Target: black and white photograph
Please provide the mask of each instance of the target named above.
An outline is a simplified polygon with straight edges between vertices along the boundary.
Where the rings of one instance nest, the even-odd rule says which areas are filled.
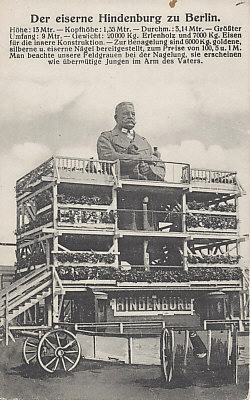
[[[249,193],[249,92],[248,3],[235,0],[146,0],[142,1],[102,0],[1,0],[0,5],[0,74],[1,90],[0,113],[0,220],[0,400],[247,400],[249,391]]]

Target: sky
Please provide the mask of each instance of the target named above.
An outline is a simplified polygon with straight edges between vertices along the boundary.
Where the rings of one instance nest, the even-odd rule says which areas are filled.
[[[237,170],[239,179],[246,191],[250,194],[249,173],[248,91],[248,73],[246,32],[247,28],[247,3],[236,6],[237,1],[229,0],[212,1],[178,0],[175,9],[170,8],[167,1],[140,1],[136,2],[116,0],[93,1],[87,0],[46,1],[2,0],[0,4],[0,33],[1,37],[0,62],[0,172],[0,215],[1,221],[0,242],[15,242],[14,232],[16,223],[14,186],[17,179],[53,155],[84,157],[96,156],[96,142],[100,132],[114,128],[114,108],[120,101],[131,101],[135,104],[137,122],[136,131],[161,151],[163,161],[189,162],[193,167],[233,170]],[[50,65],[36,60],[10,60],[8,54],[9,26],[29,26],[30,13],[42,15],[95,15],[99,13],[125,14],[182,15],[187,11],[198,15],[205,12],[216,13],[226,26],[233,24],[243,26],[243,58],[213,60],[201,65],[184,65],[96,66]],[[241,198],[241,234],[249,232],[249,195]],[[1,264],[11,264],[15,261],[13,248],[0,247]],[[248,255],[244,249],[245,261]]]

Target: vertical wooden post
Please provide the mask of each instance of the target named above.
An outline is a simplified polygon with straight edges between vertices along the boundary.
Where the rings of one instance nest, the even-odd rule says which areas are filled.
[[[93,339],[93,357],[96,358],[96,337],[94,334]]]
[[[227,358],[226,365],[229,366],[229,361],[231,356],[232,350],[232,333],[230,329],[227,332]]]
[[[124,332],[124,328],[123,323],[120,322],[119,325],[119,330],[121,334]]]
[[[144,239],[143,244],[143,260],[145,269],[147,272],[150,268],[149,261],[149,253],[147,252],[148,244],[149,243],[148,239]]]
[[[150,225],[148,221],[148,207],[149,197],[147,196],[145,196],[143,200],[143,230],[148,230],[150,229]],[[153,222],[152,220],[152,224],[153,226]]]
[[[6,346],[8,346],[9,342],[9,322],[8,318],[9,310],[9,295],[7,291],[5,301],[5,338]]]
[[[207,347],[208,345],[207,354],[207,366],[210,366],[211,356],[211,349],[212,337],[212,333],[210,329],[207,332]]]
[[[59,322],[59,308],[58,295],[56,292],[56,285],[55,270],[55,266],[53,265],[51,269],[52,277],[52,325]]]
[[[145,196],[143,200],[143,230],[148,230],[150,229],[150,225],[148,221],[148,207],[149,197],[147,196]],[[147,252],[148,243],[148,239],[144,239],[143,246],[143,260],[145,268],[145,270],[149,270],[149,255]],[[153,220],[152,223],[153,225]]]
[[[118,247],[118,238],[116,234],[118,230],[118,223],[117,198],[117,191],[113,186],[112,188],[112,203],[111,203],[113,211],[114,211],[115,215],[115,233],[113,237],[113,248],[115,253],[118,253],[119,248]],[[119,266],[119,259],[118,254],[115,254],[115,268],[118,268]]]
[[[47,320],[47,325],[51,327],[52,325],[52,296],[50,296],[46,298],[45,305],[45,309],[47,312],[46,318]]]
[[[20,228],[20,221],[21,213],[20,206],[21,205],[17,204],[17,222],[16,220],[17,226],[16,224],[17,232]]]
[[[49,239],[46,239],[46,265],[50,265],[50,244]]]
[[[244,294],[239,293],[239,297],[240,309],[240,318],[241,320],[244,319],[244,300],[243,298]]]
[[[131,364],[132,364],[132,336],[129,336],[128,339],[128,363]]]
[[[54,235],[53,240],[53,248],[54,252],[58,252],[58,236],[56,235]],[[56,268],[57,265],[58,267],[57,254],[53,253],[53,264]]]
[[[37,319],[38,315],[38,306],[37,302],[34,306],[34,322],[36,326],[38,322],[38,317]]]
[[[184,365],[186,368],[187,364],[187,356],[188,352],[189,336],[189,331],[187,330],[185,330],[185,337],[184,352]]]
[[[183,192],[182,197],[182,232],[186,232],[186,211],[187,213],[186,204],[186,192]]]
[[[232,352],[231,356],[232,370],[233,383],[237,385],[238,383],[238,334],[237,329],[235,326],[232,333],[233,337],[232,338]]]
[[[188,240],[184,239],[183,244],[183,265],[184,271],[188,271],[188,265],[187,260],[188,254],[187,245],[187,241]]]
[[[24,208],[24,204],[22,200],[21,205],[21,225],[23,228],[24,222],[24,215],[25,217]]]
[[[236,212],[237,224],[237,234],[239,238],[240,235],[240,231],[239,216],[239,200],[237,195],[235,198],[235,201]]]
[[[53,227],[56,231],[57,229],[57,219],[58,213],[57,196],[58,192],[57,187],[57,182],[53,187]],[[53,248],[54,252],[58,252],[58,235],[56,234],[54,234],[53,239]],[[56,265],[57,265],[57,258],[56,254],[53,254],[53,264]]]

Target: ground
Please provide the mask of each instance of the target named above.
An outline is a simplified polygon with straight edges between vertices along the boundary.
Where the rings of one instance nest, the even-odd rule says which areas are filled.
[[[41,371],[36,367],[27,366],[23,363],[21,353],[21,338],[15,343],[11,343],[9,348],[0,343],[0,399],[31,400],[131,400],[204,400],[247,400],[248,386],[248,366],[244,365],[239,367],[239,383],[236,387],[230,381],[230,370],[222,373],[220,368],[216,371],[207,371],[204,363],[188,368],[185,374],[183,370],[176,370],[176,375],[168,387],[161,379],[161,371],[159,366],[131,366],[122,364],[85,360],[81,360],[75,371],[65,374],[49,375]]]

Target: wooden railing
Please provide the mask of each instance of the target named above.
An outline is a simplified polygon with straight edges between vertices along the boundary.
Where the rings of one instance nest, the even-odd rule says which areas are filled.
[[[171,231],[180,232],[182,231],[182,221],[183,213],[179,212],[159,211],[147,210],[149,211],[140,210],[122,209],[117,210],[118,220],[118,225],[119,229],[123,230],[139,230],[160,231],[167,232]]]
[[[122,180],[131,179],[143,181],[143,177],[135,172],[130,175],[126,175],[127,168],[124,169],[123,160],[110,161],[104,160],[96,160],[93,158],[81,158],[56,156],[51,158],[18,180],[16,184],[16,192],[19,195],[27,191],[32,191],[33,187],[41,181],[43,177],[50,177],[57,178],[59,183],[62,178],[82,179],[112,181],[117,184]],[[232,171],[224,171],[194,168],[190,168],[190,164],[157,160],[151,162],[144,160],[154,167],[159,167],[158,171],[162,171],[157,175],[152,174],[148,177],[144,177],[146,180],[164,182],[168,184],[183,184],[187,185],[191,183],[212,184],[220,184],[239,185],[236,172]],[[139,165],[143,160],[133,162]]]
[[[233,231],[237,230],[237,217],[235,216],[216,215],[210,214],[197,213],[193,213],[190,211],[186,216],[186,225],[188,231],[209,231],[213,230],[228,231]]]
[[[64,265],[81,266],[79,265],[88,266],[86,265],[92,266],[96,265],[97,266],[103,265],[107,266],[114,265],[118,253],[99,251],[53,251],[59,265]]]
[[[82,158],[60,157],[54,157],[55,164],[55,168],[58,179],[63,173],[76,173],[86,176],[109,176],[114,177],[114,172],[113,168],[114,162],[112,161],[105,161],[95,160],[92,158],[88,159]]]
[[[145,180],[163,182],[170,184],[189,184],[190,180],[190,165],[186,163],[171,162],[167,161],[157,160],[152,161],[144,160],[133,161],[133,163],[128,171],[127,165],[124,160],[121,159],[116,161],[117,165],[118,180],[125,180],[129,179],[142,181]],[[144,177],[139,173],[140,167],[140,163],[144,162],[150,166],[151,171],[148,176],[146,174]]]
[[[205,183],[212,184],[225,184],[236,185],[236,177],[237,173],[235,171],[231,171],[213,170],[207,169],[191,168],[190,173],[190,182],[191,184],[195,182]]]
[[[97,225],[102,224],[108,225],[110,224],[114,224],[115,220],[114,213],[113,211],[108,211],[99,209],[87,208],[71,208],[69,204],[68,207],[64,207],[58,210],[58,225],[62,226],[63,225],[68,225],[81,226],[87,224]]]

